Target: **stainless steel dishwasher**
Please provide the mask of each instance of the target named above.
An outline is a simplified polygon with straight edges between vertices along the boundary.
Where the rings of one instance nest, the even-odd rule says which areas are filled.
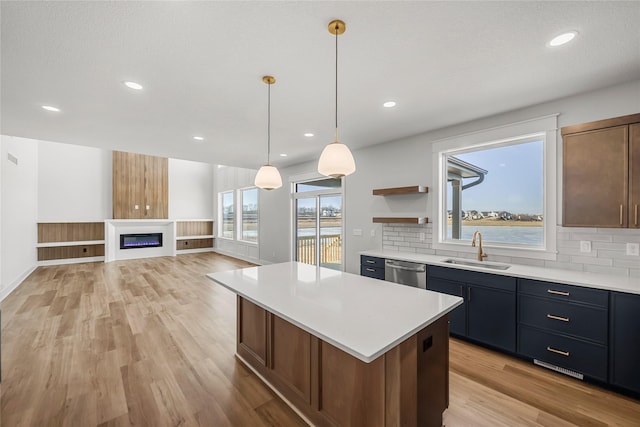
[[[426,265],[412,262],[387,259],[385,261],[385,280],[396,283],[419,288],[426,289],[427,276],[426,273]]]

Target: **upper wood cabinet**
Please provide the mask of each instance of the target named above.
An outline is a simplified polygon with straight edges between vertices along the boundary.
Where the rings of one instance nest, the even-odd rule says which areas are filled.
[[[639,208],[640,198],[640,113],[627,116],[582,124],[562,128],[563,146],[563,226],[635,228],[640,228]]]
[[[113,151],[113,219],[168,219],[168,159],[159,157],[123,152]]]

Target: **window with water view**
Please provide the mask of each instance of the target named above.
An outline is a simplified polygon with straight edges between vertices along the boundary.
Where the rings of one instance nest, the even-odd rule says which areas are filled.
[[[507,144],[485,146],[471,150],[461,150],[445,154],[446,168],[446,213],[443,217],[446,222],[446,241],[471,241],[474,231],[480,231],[485,242],[515,246],[540,247],[544,246],[544,159],[543,152],[544,142],[542,138],[513,141]]]

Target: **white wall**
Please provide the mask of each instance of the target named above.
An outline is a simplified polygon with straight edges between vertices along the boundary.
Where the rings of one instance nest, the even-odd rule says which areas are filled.
[[[174,219],[207,219],[214,218],[214,207],[213,170],[214,166],[210,164],[176,159],[169,159],[168,163],[169,191],[169,218]]]
[[[0,262],[1,266],[0,287],[0,300],[10,293],[36,266],[37,215],[38,141],[1,135],[0,138],[2,170],[1,189],[1,207],[0,224],[2,240],[0,240]],[[9,154],[17,158],[17,165],[7,159]]]
[[[371,195],[372,189],[408,185],[422,185],[433,186],[431,144],[436,140],[552,114],[559,113],[558,121],[559,127],[640,112],[640,80],[510,112],[382,144],[353,152],[358,171],[345,179],[345,222],[346,226],[345,247],[346,270],[355,273],[359,272],[359,251],[370,249],[382,249],[382,228],[370,220],[374,216],[396,216],[425,214],[433,218],[433,199],[429,196],[402,196],[391,198],[384,198]],[[291,254],[291,238],[284,238],[284,234],[289,230],[291,218],[290,199],[290,188],[285,184],[282,188],[272,191],[268,198],[261,199],[260,246],[262,258],[271,262],[289,261]],[[288,182],[290,176],[315,171],[316,163],[311,162],[280,170],[284,183]],[[562,146],[560,133],[558,129],[558,200],[561,200],[561,188]],[[362,229],[362,236],[353,236],[353,229]],[[557,219],[561,218],[559,202]],[[370,236],[371,229],[375,231],[375,238]],[[630,235],[631,242],[638,238]]]
[[[43,141],[39,141],[38,150],[38,221],[45,222],[101,221],[112,217],[112,207],[111,203],[112,195],[112,152],[97,148]]]

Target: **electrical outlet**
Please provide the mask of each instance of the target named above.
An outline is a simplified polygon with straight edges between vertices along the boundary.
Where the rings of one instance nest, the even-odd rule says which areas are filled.
[[[370,234],[371,237],[375,237],[376,235],[376,231],[375,229],[371,229]]]
[[[638,243],[627,243],[626,246],[626,255],[633,256],[640,256],[640,244]]]
[[[580,252],[584,252],[587,253],[591,252],[591,242],[589,241],[580,241]]]
[[[356,236],[362,236],[362,229],[353,229],[353,235]]]

